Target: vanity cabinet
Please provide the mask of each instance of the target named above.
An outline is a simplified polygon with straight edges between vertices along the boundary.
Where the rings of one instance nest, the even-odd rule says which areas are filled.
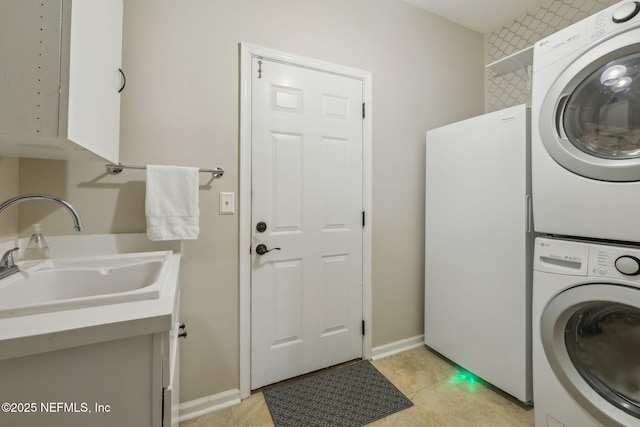
[[[179,325],[179,294],[178,290],[171,319],[171,329],[150,334],[137,335],[138,331],[146,328],[144,320],[113,326],[119,330],[118,334],[125,333],[130,336],[0,361],[0,401],[16,406],[1,409],[0,416],[0,426],[97,427],[130,426],[143,427],[178,427],[179,382],[179,333],[184,332]],[[111,335],[106,328],[104,336]]]
[[[0,156],[64,159],[106,160],[116,164],[119,159],[120,91],[126,82],[121,70],[123,14],[123,0],[1,0],[0,5],[0,116]]]

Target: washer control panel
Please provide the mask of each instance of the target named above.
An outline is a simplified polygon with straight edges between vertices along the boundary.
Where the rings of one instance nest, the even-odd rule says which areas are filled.
[[[540,237],[535,240],[534,261],[534,270],[567,275],[611,278],[629,280],[640,283],[640,247],[614,245]]]
[[[612,246],[596,244],[589,244],[589,276],[624,279],[640,282],[640,248],[620,246]]]
[[[535,242],[534,259],[534,270],[568,275],[587,276],[588,272],[589,252],[589,247],[582,245],[576,245],[572,241],[549,239],[551,238],[536,238]]]

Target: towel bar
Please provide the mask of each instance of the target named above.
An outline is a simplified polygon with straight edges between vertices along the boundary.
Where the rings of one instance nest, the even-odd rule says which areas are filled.
[[[131,165],[125,165],[105,164],[106,168],[110,174],[115,175],[121,173],[125,169],[132,169],[145,170],[147,166]],[[213,169],[199,169],[199,172],[204,173],[211,173],[213,178],[219,178],[223,176],[224,172],[222,168],[217,167]]]

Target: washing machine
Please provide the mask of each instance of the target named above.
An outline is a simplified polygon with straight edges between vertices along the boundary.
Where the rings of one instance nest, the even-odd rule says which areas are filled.
[[[624,1],[562,30],[534,44],[532,84],[532,187],[534,226],[537,232],[549,234],[635,242],[640,242],[639,212],[640,202],[640,1]]]
[[[592,242],[540,237],[535,240],[532,306],[532,333],[534,409],[536,427],[640,426],[640,246],[607,245]]]

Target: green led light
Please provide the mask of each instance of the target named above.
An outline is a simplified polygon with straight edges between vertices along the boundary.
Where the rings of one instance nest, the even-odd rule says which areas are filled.
[[[476,376],[469,372],[461,369],[458,373],[449,378],[448,383],[465,383],[471,386],[471,387],[475,386],[476,382],[478,381]]]

